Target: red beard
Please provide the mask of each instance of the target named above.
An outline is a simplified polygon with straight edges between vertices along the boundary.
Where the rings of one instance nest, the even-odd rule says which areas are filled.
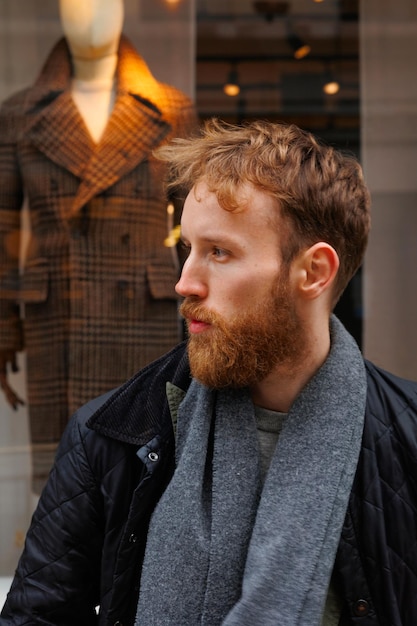
[[[188,353],[192,376],[206,386],[218,389],[228,387],[239,388],[249,386],[261,381],[275,368],[287,373],[296,370],[302,362],[306,345],[303,325],[296,313],[294,305],[288,293],[287,281],[282,278],[268,299],[253,309],[235,316],[227,321],[215,312],[206,309],[195,296],[186,298],[181,306],[180,312],[187,319],[197,319],[211,324],[210,328],[200,333],[190,335],[188,342]]]

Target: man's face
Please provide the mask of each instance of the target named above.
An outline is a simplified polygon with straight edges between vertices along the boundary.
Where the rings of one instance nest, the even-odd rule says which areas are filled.
[[[274,200],[265,193],[249,188],[245,189],[245,208],[237,212],[229,212],[220,207],[215,196],[202,182],[196,190],[192,190],[185,203],[182,219],[182,238],[190,252],[176,289],[185,299],[180,309],[187,322],[189,333],[188,350],[192,375],[202,383],[214,388],[251,386],[265,378],[274,369],[287,371],[299,364],[304,344],[303,327],[296,311],[295,301],[291,289],[288,268],[281,264],[279,249],[279,234],[272,224],[272,217],[277,210]]]

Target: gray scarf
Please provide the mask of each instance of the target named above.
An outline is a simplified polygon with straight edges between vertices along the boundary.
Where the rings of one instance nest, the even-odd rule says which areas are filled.
[[[332,347],[327,360],[295,401],[285,422],[261,493],[259,453],[253,406],[247,391],[237,390],[212,391],[193,381],[178,413],[177,468],[152,517],[143,568],[136,626],[274,626],[319,626],[360,449],[366,398],[366,376],[362,357],[354,341],[336,318],[332,318]]]

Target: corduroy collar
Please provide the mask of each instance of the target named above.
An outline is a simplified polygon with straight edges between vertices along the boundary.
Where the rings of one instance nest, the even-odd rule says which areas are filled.
[[[118,389],[91,417],[87,422],[87,426],[102,434],[124,442],[140,446],[144,445],[157,435],[164,437],[172,433],[172,422],[166,392],[166,383],[170,382],[186,392],[190,384],[191,380],[185,341],[177,346],[170,352],[143,369]]]

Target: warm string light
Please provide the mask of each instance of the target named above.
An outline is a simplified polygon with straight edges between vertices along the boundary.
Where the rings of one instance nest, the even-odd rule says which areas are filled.
[[[327,82],[326,82],[323,87],[323,91],[328,95],[334,95],[338,93],[340,89],[340,84],[335,80],[331,80]]]
[[[294,51],[294,57],[298,60],[299,60],[307,56],[311,51],[311,47],[307,44],[302,44],[298,49]]]
[[[332,96],[336,95],[340,90],[340,84],[336,77],[335,70],[335,66],[331,63],[324,67],[324,80],[322,88],[323,93],[327,95]]]
[[[223,88],[223,90],[226,95],[230,97],[234,97],[238,95],[240,93],[240,89],[239,85],[230,83],[226,83]]]
[[[223,90],[226,95],[230,97],[236,97],[240,92],[240,87],[238,81],[238,77],[236,69],[232,69],[229,73],[226,82],[223,87]]]
[[[300,60],[306,57],[311,51],[311,47],[297,35],[293,32],[288,35],[288,42],[293,51],[293,55],[295,59]]]

